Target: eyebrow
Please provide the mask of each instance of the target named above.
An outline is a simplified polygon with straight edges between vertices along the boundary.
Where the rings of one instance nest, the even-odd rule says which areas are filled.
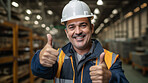
[[[80,23],[80,25],[84,24],[88,25],[89,24],[85,22],[81,22],[83,23]]]
[[[70,26],[74,26],[74,24],[70,24],[69,26],[68,24],[68,28]]]

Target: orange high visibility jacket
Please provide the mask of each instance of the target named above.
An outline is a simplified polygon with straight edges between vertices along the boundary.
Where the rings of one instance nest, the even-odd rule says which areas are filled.
[[[95,47],[93,53],[91,54],[83,60],[82,59],[76,67],[76,63],[74,54],[69,51],[70,48],[72,44],[70,43],[65,46],[64,47],[59,49],[59,54],[57,62],[53,65],[54,66],[50,68],[46,67],[43,67],[39,62],[39,55],[40,51],[38,51],[35,55],[32,60],[31,67],[33,74],[40,77],[47,79],[55,79],[54,82],[57,83],[92,83],[91,79],[90,78],[89,71],[90,73],[89,68],[94,65],[98,65],[100,60],[99,57],[102,52],[105,52],[105,62],[107,66],[107,68],[111,71],[112,75],[110,81],[108,82],[113,83],[128,83],[128,81],[125,77],[124,75],[124,71],[122,70],[121,61],[119,59],[119,55],[116,54],[106,50],[102,48],[102,47],[98,41],[97,40],[93,40],[95,43]]]

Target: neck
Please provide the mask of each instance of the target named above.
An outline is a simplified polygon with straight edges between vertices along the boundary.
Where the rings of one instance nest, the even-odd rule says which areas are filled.
[[[83,55],[89,52],[90,49],[92,45],[91,42],[88,46],[83,49],[79,49],[74,47],[75,50],[78,54]]]

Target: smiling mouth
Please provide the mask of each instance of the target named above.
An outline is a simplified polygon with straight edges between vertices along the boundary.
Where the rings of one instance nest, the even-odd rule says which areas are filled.
[[[86,35],[82,35],[80,36],[76,36],[72,37],[75,38],[78,42],[83,41],[83,40]]]

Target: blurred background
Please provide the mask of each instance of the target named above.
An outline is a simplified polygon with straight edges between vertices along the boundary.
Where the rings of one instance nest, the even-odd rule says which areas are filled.
[[[0,0],[0,83],[52,83],[52,80],[46,80],[32,75],[30,68],[31,59],[36,51],[43,48],[47,41],[46,34],[49,33],[53,36],[53,47],[57,49],[62,46],[69,42],[64,32],[65,26],[61,25],[60,23],[62,11],[64,7],[70,0]],[[123,63],[123,68],[125,72],[125,76],[126,76],[130,83],[146,83],[148,80],[148,5],[148,0],[80,0],[87,3],[91,9],[94,14],[94,18],[91,22],[94,24],[95,30],[92,38],[99,40],[104,48],[116,53],[120,54],[120,58]]]

